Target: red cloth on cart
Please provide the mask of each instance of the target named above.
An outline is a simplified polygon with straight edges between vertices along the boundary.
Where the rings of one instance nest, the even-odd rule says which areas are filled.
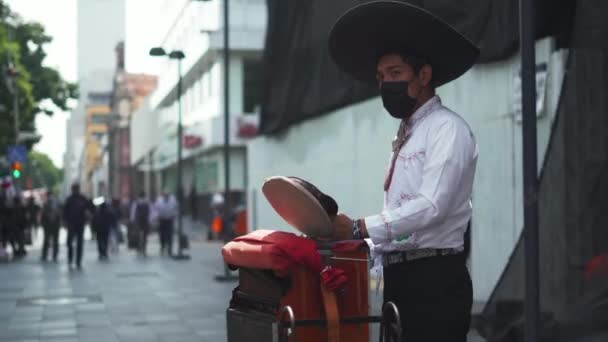
[[[226,263],[235,266],[262,269],[273,269],[278,276],[287,276],[291,268],[296,265],[301,265],[316,273],[320,273],[323,268],[321,264],[321,258],[314,241],[310,239],[297,236],[292,233],[268,230],[257,230],[253,232],[236,238],[227,244],[222,249],[222,254]]]
[[[294,266],[302,266],[320,276],[322,284],[328,289],[332,291],[346,286],[347,280],[344,271],[334,267],[323,267],[316,243],[311,239],[297,236],[292,233],[268,230],[257,230],[253,232],[236,238],[222,248],[222,254],[225,262],[231,266],[261,269],[272,269],[278,277],[286,277]],[[339,248],[346,248],[351,251],[361,245],[347,242],[343,244],[339,244]]]

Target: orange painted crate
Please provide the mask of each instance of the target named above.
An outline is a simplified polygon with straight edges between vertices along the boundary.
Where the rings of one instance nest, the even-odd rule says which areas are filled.
[[[348,279],[348,287],[343,291],[337,292],[336,296],[340,318],[365,317],[369,316],[370,310],[368,297],[369,293],[368,264],[368,253],[366,247],[354,252],[343,252],[331,253],[333,257],[352,260],[337,260],[326,257],[325,263],[344,270]],[[293,271],[291,277],[291,286],[286,294],[280,300],[281,307],[288,305],[293,309],[295,322],[325,320],[324,306],[320,286],[320,276],[300,267]],[[369,341],[369,323],[351,323],[340,325],[340,341],[358,342],[363,341]],[[295,332],[297,341],[317,341],[322,342],[327,341],[327,328],[322,326],[297,326]],[[278,321],[282,317],[277,317]]]

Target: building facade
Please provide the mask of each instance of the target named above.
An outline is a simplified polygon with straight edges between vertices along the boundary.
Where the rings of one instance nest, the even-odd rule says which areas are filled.
[[[165,58],[159,75],[158,88],[149,98],[144,108],[134,115],[131,127],[131,162],[142,175],[142,185],[151,195],[165,191],[176,194],[179,185],[189,200],[193,198],[204,207],[213,193],[225,191],[224,159],[223,155],[224,133],[224,61],[222,53],[224,28],[221,22],[222,15],[222,1],[198,2],[181,0],[165,2],[166,12],[175,14],[166,21],[167,29],[165,38],[158,43],[167,51],[180,50],[185,54],[182,64],[182,82],[181,111],[184,130],[183,141],[183,161],[182,184],[177,184],[177,128],[178,108],[177,83],[179,76],[176,61]],[[264,44],[266,17],[265,1],[261,0],[230,1],[230,88],[229,101],[230,111],[231,191],[241,202],[246,188],[246,142],[256,127],[262,88],[261,55]]]
[[[64,157],[64,185],[62,191],[64,197],[68,195],[71,184],[76,183],[84,184],[86,177],[85,167],[86,163],[84,159],[85,155],[86,133],[85,115],[88,104],[88,93],[110,92],[112,84],[111,80],[114,67],[114,58],[112,52],[117,43],[124,40],[125,32],[126,0],[78,0],[77,5],[77,55],[78,71],[77,71],[80,94],[77,107],[71,112],[70,118],[66,123],[66,151]]]
[[[101,165],[103,148],[102,141],[107,132],[107,123],[109,119],[111,110],[109,105],[110,103],[110,93],[88,93],[87,106],[85,112],[85,124],[84,171],[84,181],[82,185],[83,191],[87,196],[93,196],[99,193],[101,188],[105,188],[105,182],[99,180],[96,182],[93,178],[94,171]]]
[[[136,194],[134,171],[130,163],[130,148],[131,144],[130,129],[132,114],[138,110],[144,99],[156,88],[157,80],[156,76],[141,74],[128,73],[125,69],[125,45],[122,41],[116,47],[116,70],[113,78],[111,99],[112,119],[108,123],[109,130],[107,154],[108,152],[108,177],[109,191],[107,196],[118,199],[124,202],[130,201]]]

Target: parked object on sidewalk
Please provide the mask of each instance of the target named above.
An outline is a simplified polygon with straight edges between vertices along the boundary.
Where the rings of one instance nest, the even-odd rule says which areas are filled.
[[[228,326],[228,341],[260,341],[277,340],[286,341],[293,338],[303,341],[369,341],[369,323],[383,323],[382,331],[385,335],[398,336],[401,330],[397,311],[392,311],[395,305],[389,304],[386,316],[369,316],[369,285],[368,272],[369,252],[364,241],[331,241],[317,238],[327,234],[326,228],[318,223],[331,225],[330,216],[338,212],[337,204],[311,184],[300,179],[284,177],[272,177],[263,185],[264,193],[279,215],[298,229],[311,234],[305,237],[281,231],[259,230],[236,238],[221,249],[224,260],[230,267],[239,271],[239,285],[234,290],[227,314]],[[304,214],[297,210],[304,209]]]
[[[223,229],[223,222],[221,215],[215,215],[213,219],[211,224],[210,231],[211,231],[213,235],[213,239],[217,239],[221,233]]]
[[[212,217],[210,227],[208,234],[208,240],[218,240],[222,236],[224,228],[224,210],[225,212],[224,203],[224,196],[220,193],[216,193],[212,196],[210,205],[212,212]]]

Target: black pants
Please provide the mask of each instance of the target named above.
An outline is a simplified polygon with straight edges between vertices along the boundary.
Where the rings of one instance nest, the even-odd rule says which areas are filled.
[[[1,243],[3,248],[6,249],[8,245],[10,245],[14,253],[18,250],[18,246],[15,229],[11,226],[10,225],[6,225],[2,227],[3,232],[2,233],[2,239]]]
[[[97,244],[98,250],[98,254],[100,259],[109,257],[108,256],[108,242],[109,238],[110,230],[109,228],[101,228],[96,231]]]
[[[390,265],[384,268],[384,302],[391,301],[398,307],[403,328],[403,341],[412,342],[466,342],[469,328],[472,303],[472,285],[468,270],[466,267],[464,255],[453,255],[424,258],[402,263]]]
[[[47,260],[48,251],[52,244],[52,252],[53,260],[56,261],[57,259],[59,247],[59,226],[48,226],[44,228],[44,237],[42,253],[42,260]]]
[[[148,223],[138,223],[137,226],[139,237],[139,247],[138,245],[139,252],[145,255],[146,254],[147,244],[147,240],[150,228]]]
[[[68,262],[70,265],[73,261],[74,252],[73,254],[73,240],[76,239],[77,248],[76,253],[76,265],[79,266],[81,265],[82,257],[83,253],[84,225],[74,225],[68,227],[67,245],[68,249]]]
[[[25,255],[26,253],[25,244],[26,246],[25,235],[25,227],[21,226],[13,227],[14,231],[14,242],[12,245],[16,255]]]
[[[172,255],[173,235],[173,219],[159,219],[159,230],[161,246],[161,255],[165,251],[167,251],[168,255]]]

